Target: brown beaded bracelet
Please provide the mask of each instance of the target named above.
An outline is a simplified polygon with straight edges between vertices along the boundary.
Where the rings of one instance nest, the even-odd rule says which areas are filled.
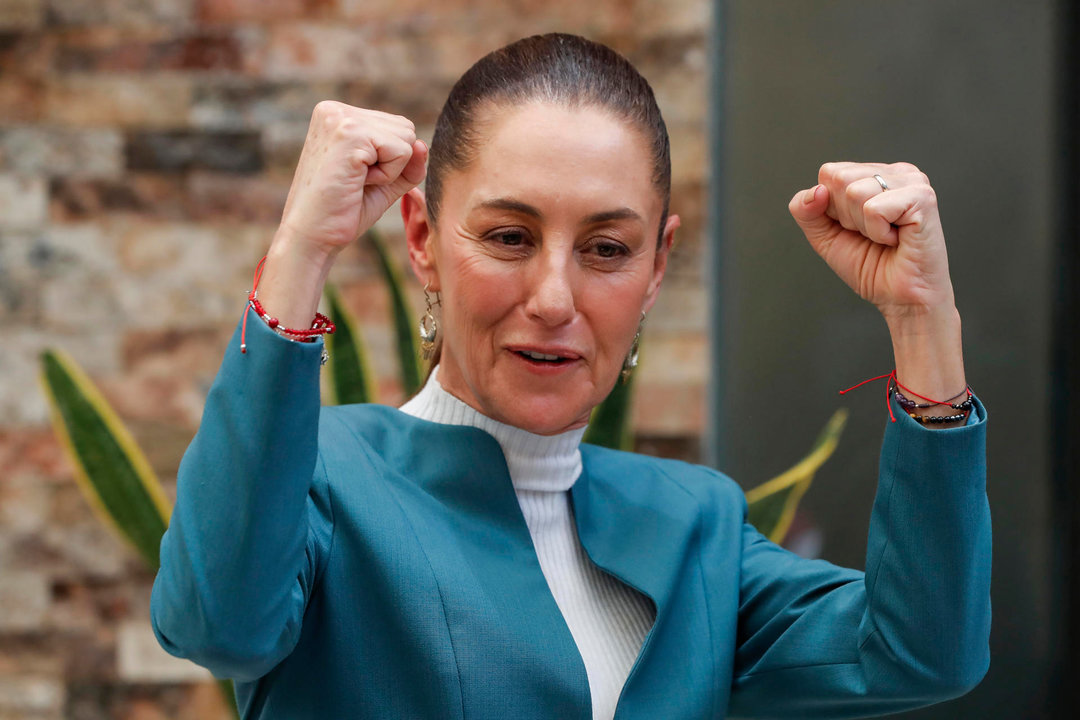
[[[940,424],[963,421],[969,417],[967,412],[960,413],[948,416],[924,416],[913,413],[908,413],[910,417],[921,424]]]

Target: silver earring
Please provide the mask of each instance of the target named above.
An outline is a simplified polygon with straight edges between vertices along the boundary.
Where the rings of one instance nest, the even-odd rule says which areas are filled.
[[[424,289],[424,293],[426,304],[426,310],[419,323],[419,331],[421,350],[424,359],[430,359],[434,351],[437,337],[438,337],[438,323],[433,313],[433,304],[428,291],[429,285],[425,284]],[[436,291],[436,296],[435,305],[441,304],[441,299]]]
[[[645,312],[642,312],[640,321],[629,352],[624,361],[621,373],[621,378],[624,383],[628,381],[633,371],[637,367],[639,360],[639,347],[641,334],[646,316]]]

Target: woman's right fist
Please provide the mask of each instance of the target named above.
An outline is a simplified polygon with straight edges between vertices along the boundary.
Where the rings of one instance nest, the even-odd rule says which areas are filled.
[[[395,201],[424,179],[427,154],[427,146],[416,138],[414,123],[403,117],[359,108],[335,101],[324,101],[316,105],[284,209],[280,229],[291,241],[303,243],[308,249],[333,255],[371,227]]]

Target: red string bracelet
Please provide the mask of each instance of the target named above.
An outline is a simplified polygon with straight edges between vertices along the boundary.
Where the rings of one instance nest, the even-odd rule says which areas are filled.
[[[886,384],[885,393],[885,401],[892,422],[897,422],[892,409],[892,405],[889,399],[889,393],[892,389],[894,384],[905,392],[935,405],[947,405],[952,406],[952,402],[943,402],[932,399],[915,392],[900,383],[896,375],[895,369],[889,373],[870,378],[861,382],[845,390],[838,391],[841,396],[862,386],[875,381],[883,379],[890,379]],[[969,399],[973,394],[969,385],[962,392],[953,396],[952,400],[964,394]]]
[[[323,334],[332,334],[337,328],[325,314],[317,312],[310,329],[295,329],[282,327],[278,319],[269,315],[257,298],[257,292],[262,272],[267,258],[265,255],[257,265],[253,279],[253,288],[248,294],[248,301],[242,321],[241,336],[241,352],[246,354],[246,338],[247,308],[251,308],[272,329],[279,334],[293,340],[308,342]]]

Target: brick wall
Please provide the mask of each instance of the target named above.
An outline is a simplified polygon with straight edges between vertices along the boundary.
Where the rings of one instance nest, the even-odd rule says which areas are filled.
[[[0,0],[0,440],[0,718],[223,718],[215,688],[200,669],[157,651],[146,620],[151,574],[97,521],[80,495],[46,423],[46,406],[36,384],[37,353],[49,345],[68,349],[91,374],[133,430],[170,491],[181,453],[193,433],[222,348],[242,310],[243,294],[278,220],[313,104],[324,97],[408,115],[427,139],[441,103],[455,78],[484,52],[523,35],[554,30],[577,32],[608,43],[629,56],[654,84],[673,137],[674,209],[685,221],[665,290],[646,331],[636,414],[637,432],[652,448],[693,449],[702,425],[705,370],[704,302],[700,279],[705,171],[705,0],[506,0],[489,2],[381,0]],[[401,399],[392,368],[385,298],[367,253],[358,249],[345,252],[331,276],[363,321],[387,403]],[[381,224],[402,260],[399,223],[391,212]],[[412,283],[410,296],[419,307],[420,290]]]

